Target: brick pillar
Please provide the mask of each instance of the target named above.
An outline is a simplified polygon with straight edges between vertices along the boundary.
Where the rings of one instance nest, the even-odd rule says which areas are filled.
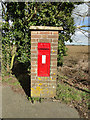
[[[61,29],[61,27],[50,27],[44,28],[46,27],[41,27],[41,26],[37,28],[36,26],[32,26],[30,27],[31,31],[31,97],[43,97],[41,98],[46,97],[44,98],[50,97],[54,97],[56,94],[56,86],[57,70],[57,59],[58,43],[58,29],[62,30]],[[50,58],[50,76],[48,77],[41,77],[37,75],[38,61],[38,43],[41,43],[39,42],[44,43],[51,43]],[[51,29],[54,28],[54,30]]]

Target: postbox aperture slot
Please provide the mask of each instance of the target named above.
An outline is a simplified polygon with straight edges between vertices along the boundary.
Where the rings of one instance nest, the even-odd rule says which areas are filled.
[[[49,50],[49,48],[38,48],[38,50]]]

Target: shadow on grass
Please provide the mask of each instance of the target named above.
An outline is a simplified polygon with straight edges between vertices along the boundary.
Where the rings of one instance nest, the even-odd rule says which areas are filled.
[[[14,74],[17,79],[22,87],[25,93],[28,97],[31,97],[31,91],[30,93],[31,89],[30,91],[31,85],[31,83],[30,76],[27,70],[27,64],[26,64],[15,62],[15,63],[12,70],[12,74]]]

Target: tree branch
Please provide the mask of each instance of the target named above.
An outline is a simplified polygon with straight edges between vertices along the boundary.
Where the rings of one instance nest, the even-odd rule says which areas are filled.
[[[82,31],[79,32],[81,32],[87,37],[88,37],[82,30],[83,29],[79,29]],[[86,32],[86,31],[85,30],[85,32]]]
[[[78,13],[74,13],[76,12],[72,13],[78,15],[76,16],[84,17],[88,16],[88,12],[84,15],[82,15]]]
[[[90,7],[89,2],[88,2],[86,3],[85,4],[89,7]]]
[[[77,28],[88,27],[90,27],[90,25],[86,26],[88,25],[84,25],[80,26],[75,27]]]
[[[88,30],[86,30],[79,28],[80,30],[90,33],[90,31]]]

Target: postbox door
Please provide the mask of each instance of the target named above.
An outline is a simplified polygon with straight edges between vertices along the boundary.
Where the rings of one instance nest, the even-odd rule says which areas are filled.
[[[50,43],[43,43],[39,43],[38,45],[40,48],[40,44],[42,45],[40,50],[39,48],[38,50],[38,76],[50,76]],[[43,47],[42,48],[42,46],[43,46]]]

